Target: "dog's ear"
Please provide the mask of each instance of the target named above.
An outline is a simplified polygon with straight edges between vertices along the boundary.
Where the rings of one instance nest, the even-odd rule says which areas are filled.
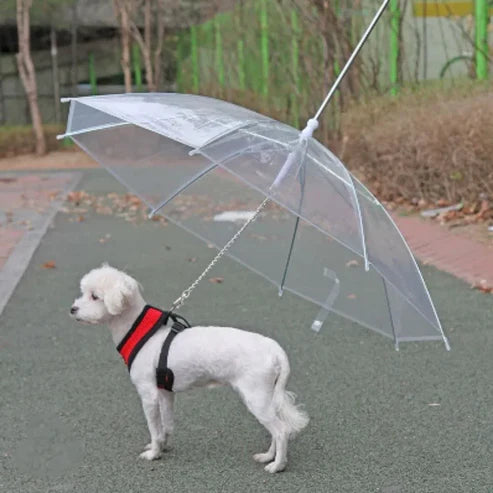
[[[124,309],[139,290],[138,282],[126,275],[117,281],[104,296],[104,302],[108,312],[112,315],[118,315],[122,313]]]

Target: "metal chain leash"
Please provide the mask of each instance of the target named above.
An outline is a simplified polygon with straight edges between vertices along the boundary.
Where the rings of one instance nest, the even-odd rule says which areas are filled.
[[[214,266],[233,245],[247,227],[256,220],[258,216],[268,203],[270,199],[266,198],[259,206],[254,213],[227,243],[219,252],[200,275],[174,302],[170,310],[173,311],[181,307],[190,296],[192,292]]]

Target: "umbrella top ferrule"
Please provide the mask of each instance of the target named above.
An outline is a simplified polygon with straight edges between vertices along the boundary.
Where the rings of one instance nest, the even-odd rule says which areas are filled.
[[[314,131],[318,128],[319,124],[318,120],[314,118],[308,120],[306,125],[304,129],[302,131],[300,135],[300,140],[306,140],[311,137],[313,136]]]

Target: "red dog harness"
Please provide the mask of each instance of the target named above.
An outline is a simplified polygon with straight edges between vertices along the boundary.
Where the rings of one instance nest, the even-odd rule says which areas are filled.
[[[133,361],[140,350],[145,344],[157,331],[161,327],[167,325],[170,317],[173,320],[173,324],[168,335],[163,344],[160,355],[158,366],[156,369],[156,381],[158,388],[164,389],[172,391],[174,376],[172,370],[167,367],[167,360],[170,346],[172,341],[177,334],[183,330],[190,327],[190,324],[182,317],[171,312],[158,309],[147,304],[141,313],[117,347],[118,351],[122,357],[130,372]]]

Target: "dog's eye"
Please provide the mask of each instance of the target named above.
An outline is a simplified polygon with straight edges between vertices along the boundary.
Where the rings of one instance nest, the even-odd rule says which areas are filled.
[[[99,297],[93,293],[91,295],[91,299],[95,301],[99,300]]]

